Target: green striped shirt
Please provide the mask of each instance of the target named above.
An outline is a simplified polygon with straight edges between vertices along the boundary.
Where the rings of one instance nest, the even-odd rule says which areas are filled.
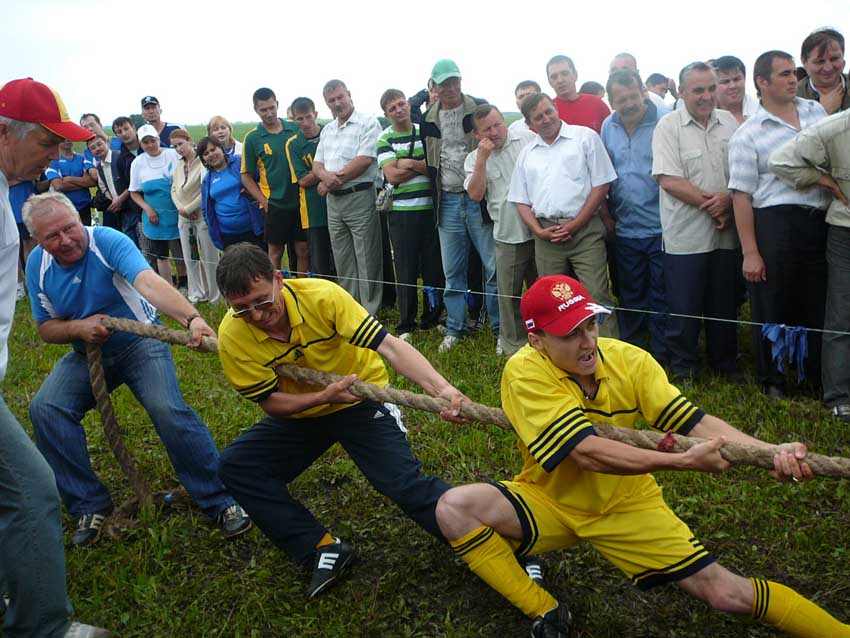
[[[378,166],[382,168],[388,163],[405,158],[411,158],[417,160],[425,160],[425,155],[417,127],[414,123],[412,131],[402,132],[395,131],[392,126],[385,129],[378,141],[377,148],[377,156]],[[426,211],[433,209],[433,204],[431,182],[427,175],[417,175],[411,179],[396,186],[393,193],[393,212],[412,211]],[[411,138],[415,140],[411,154]]]

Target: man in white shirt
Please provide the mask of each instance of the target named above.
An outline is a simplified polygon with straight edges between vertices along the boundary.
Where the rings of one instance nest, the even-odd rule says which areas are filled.
[[[532,80],[525,80],[518,83],[514,91],[517,108],[521,111],[523,101],[532,94],[540,93],[542,89],[538,83]],[[530,131],[530,130],[524,118],[521,117],[510,124],[509,129],[512,132]]]
[[[737,57],[729,55],[716,58],[711,65],[717,78],[717,107],[729,111],[736,119],[740,125],[759,108],[759,100],[746,93],[746,70],[742,61]]]
[[[335,119],[323,127],[312,170],[320,181],[317,188],[320,195],[327,195],[328,226],[339,282],[371,315],[376,316],[381,305],[382,291],[382,233],[380,219],[375,208],[375,183],[378,177],[377,143],[382,130],[377,119],[355,110],[351,95],[345,84],[339,80],[331,80],[324,85],[323,96]]]
[[[753,73],[761,101],[761,107],[741,125],[729,143],[729,190],[733,192],[734,214],[743,252],[743,274],[749,286],[752,320],[757,322],[822,329],[824,321],[827,269],[825,254],[827,226],[825,218],[830,199],[828,192],[819,188],[798,191],[768,170],[769,155],[795,137],[799,132],[826,117],[826,110],[817,102],[797,97],[796,67],[792,56],[782,51],[768,51],[756,60]],[[771,345],[758,327],[753,329],[753,343],[757,380],[772,399],[784,398],[784,376],[772,361]],[[816,379],[820,374],[821,334],[815,333],[808,336],[808,356],[803,369]]]
[[[610,307],[614,305],[609,290],[604,226],[597,213],[608,192],[610,183],[616,180],[617,176],[599,135],[587,127],[569,125],[561,121],[554,103],[548,95],[541,93],[529,97],[523,102],[522,111],[528,125],[537,131],[537,135],[518,157],[512,178],[508,200],[516,205],[521,217],[535,237],[535,259],[539,275],[565,274],[572,270],[598,303]],[[600,329],[606,336],[617,337],[616,321],[609,319]]]
[[[495,106],[485,104],[477,107],[473,113],[474,133],[479,142],[478,147],[467,156],[464,166],[466,175],[464,187],[472,200],[479,201],[486,199],[489,213],[494,222],[493,233],[495,244],[497,289],[499,293],[499,307],[500,321],[497,354],[512,355],[527,342],[519,305],[524,283],[529,287],[537,277],[534,255],[534,239],[529,229],[519,216],[516,206],[507,199],[514,167],[521,150],[536,137],[532,131],[511,130],[506,127],[503,115]]]

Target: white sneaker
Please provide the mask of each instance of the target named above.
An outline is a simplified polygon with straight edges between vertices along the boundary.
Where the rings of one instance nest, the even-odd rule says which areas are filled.
[[[18,282],[17,287],[16,296],[16,300],[20,300],[27,296],[27,294],[23,282]]]
[[[445,353],[455,347],[461,338],[449,335],[446,335],[438,348],[438,352]]]
[[[398,338],[402,341],[409,343],[412,341],[412,333],[410,332],[405,332],[398,335]]]
[[[76,622],[72,622],[69,628],[63,638],[109,638],[113,636],[111,632],[105,629]]]
[[[497,341],[496,347],[495,348],[495,352],[497,356],[504,356],[504,350],[500,341]]]

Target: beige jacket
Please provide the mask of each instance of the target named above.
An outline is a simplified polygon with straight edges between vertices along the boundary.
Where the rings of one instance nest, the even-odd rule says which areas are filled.
[[[769,170],[799,190],[813,187],[822,174],[828,174],[832,176],[846,197],[850,200],[850,110],[834,114],[803,130],[794,138],[771,154],[769,160]],[[833,197],[826,218],[827,223],[838,226],[850,227],[850,209]]]
[[[185,173],[185,161],[181,156],[174,169],[172,176],[171,196],[176,208],[185,210],[187,218],[198,219],[197,213],[201,210],[201,195],[202,165],[200,159],[196,156],[189,168],[188,179]]]

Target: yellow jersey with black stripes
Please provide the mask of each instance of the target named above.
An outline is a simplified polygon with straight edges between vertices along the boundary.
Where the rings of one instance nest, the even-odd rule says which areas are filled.
[[[596,514],[639,510],[657,504],[661,490],[651,475],[621,476],[582,470],[570,457],[570,452],[585,438],[595,435],[593,421],[633,428],[640,417],[655,430],[687,434],[705,414],[670,384],[664,371],[651,355],[638,347],[615,339],[598,338],[597,393],[593,399],[586,396],[578,381],[554,364],[546,355],[527,345],[509,359],[504,369],[501,382],[502,405],[516,432],[524,463],[523,469],[515,481],[538,484],[559,505],[581,512]]]
[[[270,337],[266,332],[227,312],[219,327],[218,336],[219,355],[225,375],[233,387],[244,397],[255,402],[261,402],[277,391],[289,394],[315,392],[316,388],[278,377],[274,371],[274,366],[289,363],[341,375],[356,373],[364,382],[385,386],[388,382],[388,376],[381,357],[375,352],[388,333],[382,325],[337,284],[319,278],[286,279],[280,292],[292,330],[289,341],[285,343]],[[316,417],[332,413],[347,407],[343,404],[322,404],[292,415],[288,418]]]

